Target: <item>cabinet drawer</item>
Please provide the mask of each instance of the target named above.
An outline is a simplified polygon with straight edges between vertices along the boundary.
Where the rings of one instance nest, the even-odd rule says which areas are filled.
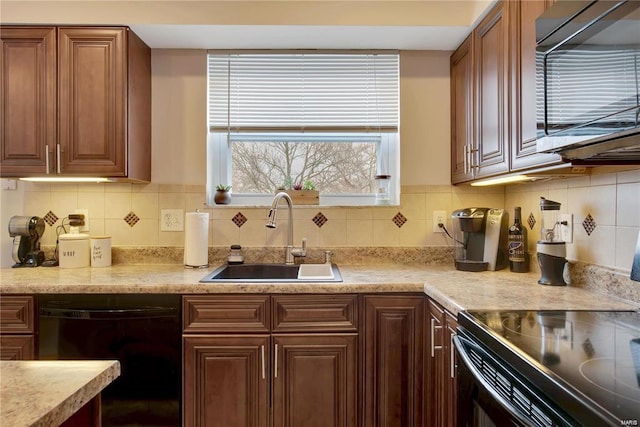
[[[358,314],[357,295],[337,295],[273,295],[274,332],[306,332],[313,331],[342,332],[357,332]]]
[[[5,334],[34,334],[34,318],[35,302],[33,296],[9,296],[3,295],[0,299],[0,333]]]
[[[183,317],[184,333],[194,333],[213,332],[217,333],[232,332],[268,332],[270,323],[269,302],[269,295],[207,295],[205,296],[184,296],[183,301]]]

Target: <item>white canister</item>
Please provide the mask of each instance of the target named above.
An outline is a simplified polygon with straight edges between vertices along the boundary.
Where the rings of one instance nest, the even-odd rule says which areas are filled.
[[[58,259],[60,268],[75,268],[88,267],[90,264],[90,240],[88,234],[75,233],[61,234],[59,238]]]
[[[91,255],[91,267],[107,267],[111,266],[111,236],[92,236],[90,241]]]

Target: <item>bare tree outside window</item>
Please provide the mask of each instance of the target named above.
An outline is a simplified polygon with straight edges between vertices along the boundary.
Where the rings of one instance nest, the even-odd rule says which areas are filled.
[[[292,183],[301,183],[310,179],[322,193],[344,194],[367,194],[375,191],[376,160],[376,142],[324,142],[258,141],[252,140],[251,142],[237,141],[232,142],[232,178],[234,191],[240,193],[272,193],[290,177]]]

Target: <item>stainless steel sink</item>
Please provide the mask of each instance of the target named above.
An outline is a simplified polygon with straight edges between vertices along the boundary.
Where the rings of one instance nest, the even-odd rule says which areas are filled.
[[[342,282],[342,277],[336,264],[302,264],[302,270],[300,265],[276,264],[225,264],[220,266],[199,281],[205,283],[245,282],[254,283],[277,282]]]

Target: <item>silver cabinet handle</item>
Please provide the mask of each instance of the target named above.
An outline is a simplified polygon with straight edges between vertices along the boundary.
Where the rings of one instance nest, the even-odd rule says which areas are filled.
[[[278,345],[276,342],[275,346],[275,350],[274,367],[274,377],[277,378],[278,376]]]
[[[57,166],[57,173],[60,174],[61,172],[61,147],[59,143],[57,145],[56,151],[57,150],[56,154]]]
[[[45,152],[45,160],[46,174],[49,174],[50,172],[50,161],[49,148],[48,143],[45,147],[46,151]]]
[[[263,344],[261,347],[262,369],[262,379],[266,379],[265,357],[265,349]]]
[[[454,338],[456,334],[452,333],[450,336],[450,376],[451,378],[455,378],[455,351]]]
[[[464,173],[467,174],[469,169],[468,161],[469,155],[468,156],[469,150],[469,145],[467,144],[465,144],[464,149],[464,157],[463,161],[464,169]]]
[[[435,346],[435,333],[436,329],[441,329],[442,327],[441,326],[437,326],[435,325],[436,319],[432,318],[430,319],[431,331],[431,357],[434,358],[435,356],[435,350],[438,349],[438,350],[442,349],[442,345]]]
[[[478,148],[474,148],[471,146],[470,145],[469,154],[469,166],[470,164],[469,172],[472,173],[474,168],[479,168],[479,166],[475,164],[474,163],[474,153],[478,152],[479,150]]]

